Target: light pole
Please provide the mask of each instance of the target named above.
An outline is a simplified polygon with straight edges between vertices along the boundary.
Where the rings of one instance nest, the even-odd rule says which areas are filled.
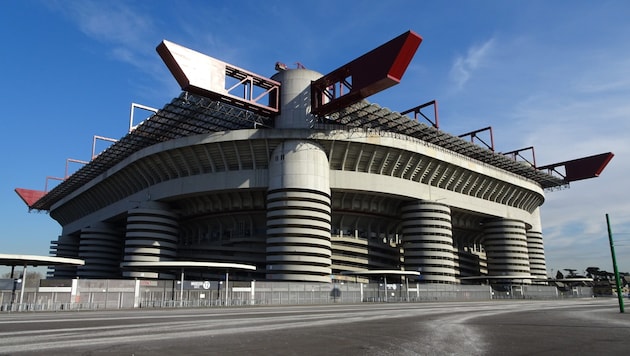
[[[608,231],[609,241],[612,259],[615,278],[617,295],[619,304],[620,313],[624,313],[624,305],[622,292],[621,287],[620,278],[617,265],[611,228],[610,223],[609,215],[606,213],[606,218]]]

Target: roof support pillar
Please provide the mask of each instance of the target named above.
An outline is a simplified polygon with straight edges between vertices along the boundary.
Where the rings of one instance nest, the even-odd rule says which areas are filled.
[[[180,307],[183,307],[183,298],[184,280],[184,274],[185,276],[184,268],[181,268],[180,279],[180,297],[179,299],[180,303]]]
[[[28,265],[24,264],[22,274],[22,276],[21,281],[22,279],[20,295],[19,307],[19,311],[21,311],[23,302],[24,293],[26,281],[26,274],[27,266]]]

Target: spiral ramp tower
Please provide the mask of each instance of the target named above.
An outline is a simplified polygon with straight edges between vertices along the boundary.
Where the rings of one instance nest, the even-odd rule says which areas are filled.
[[[77,276],[81,278],[106,278],[114,276],[120,276],[120,271],[119,262],[121,258],[123,247],[121,232],[114,227],[103,223],[99,223],[82,229],[80,236],[78,257],[84,260],[89,267],[79,266]]]
[[[488,260],[488,266],[489,274],[499,276],[508,276],[530,278],[531,276],[530,272],[529,255],[525,223],[521,221],[512,219],[502,219],[500,220],[490,221],[484,224],[484,244]],[[527,283],[532,281],[526,280]]]
[[[153,202],[152,204],[135,208],[128,211],[124,248],[124,262],[132,263],[139,262],[150,262],[173,261],[177,254],[177,246],[179,233],[178,226],[177,215],[169,211],[167,206]],[[160,273],[154,272],[146,272],[124,271],[123,276],[131,278],[139,277],[150,278],[158,278]]]
[[[302,141],[286,141],[274,150],[270,167],[270,181],[267,199],[267,279],[274,280],[329,282],[331,273],[331,225],[330,220],[331,208],[327,158],[322,149],[313,143]]]
[[[424,281],[430,283],[445,283],[452,284],[456,283],[456,276],[450,207],[434,202],[414,202],[403,207],[402,211],[404,244],[403,242],[405,267],[408,270],[416,270],[422,273]]]

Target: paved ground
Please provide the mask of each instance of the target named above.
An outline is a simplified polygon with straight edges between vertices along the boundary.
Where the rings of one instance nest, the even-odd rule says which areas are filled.
[[[265,307],[89,312],[27,313],[0,314],[0,354],[63,355],[238,355],[244,354],[267,355],[534,355],[583,354],[626,354],[630,343],[630,315],[619,313],[617,299],[581,299],[556,301],[501,301],[458,303],[368,304],[344,305]]]

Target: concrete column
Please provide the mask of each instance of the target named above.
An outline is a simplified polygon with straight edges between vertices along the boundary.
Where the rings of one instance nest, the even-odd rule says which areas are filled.
[[[421,280],[427,283],[443,283],[454,284],[458,282],[455,276],[455,257],[453,248],[452,225],[450,208],[446,205],[428,201],[417,201],[406,205],[402,207],[404,263],[405,270],[421,272]]]
[[[488,273],[491,276],[516,276],[531,277],[525,222],[511,219],[500,219],[484,223],[484,235],[483,242],[487,257]],[[522,280],[521,283],[530,283],[530,280]]]
[[[330,282],[331,266],[331,205],[328,160],[322,148],[311,142],[294,140],[284,142],[275,149],[272,155],[269,170],[269,187],[267,199],[267,245],[266,250],[267,278],[271,280]]]
[[[79,258],[85,260],[85,266],[78,266],[78,276],[81,278],[121,278],[120,263],[122,259],[122,254],[124,238],[124,234],[120,231],[110,224],[102,223],[98,223],[81,230],[81,235],[79,245]]]
[[[155,202],[145,202],[141,206],[128,211],[124,253],[124,262],[153,262],[174,260],[177,253],[177,246],[179,231],[177,218],[176,214],[170,211],[167,205]],[[123,277],[142,278],[158,278],[159,274],[155,272],[123,271]]]
[[[135,282],[134,287],[134,303],[133,307],[137,309],[140,305],[140,297],[141,299],[140,292],[140,280],[137,279],[133,282]]]

